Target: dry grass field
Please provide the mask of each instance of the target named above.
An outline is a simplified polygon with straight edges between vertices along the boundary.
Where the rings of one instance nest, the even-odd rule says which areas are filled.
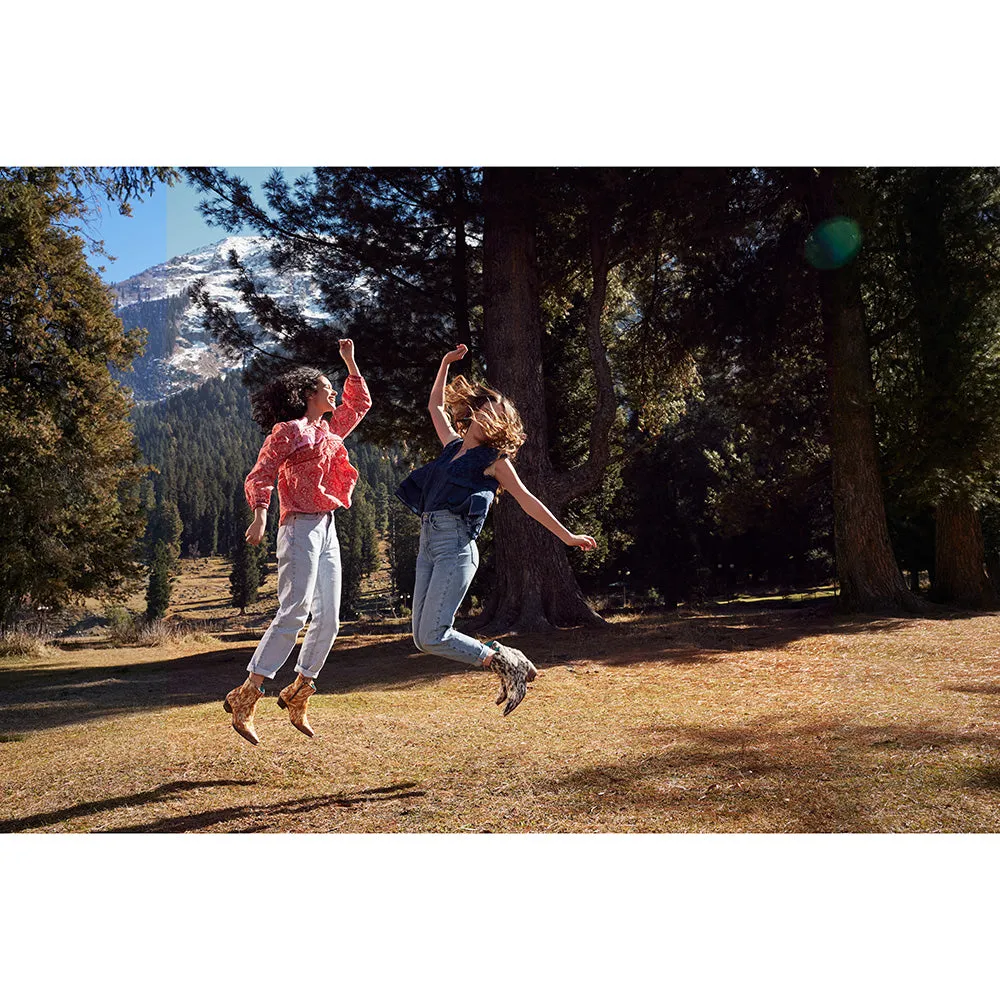
[[[516,640],[541,668],[523,704],[505,720],[494,705],[495,677],[420,653],[410,644],[405,621],[345,623],[309,707],[316,735],[311,741],[291,727],[273,697],[291,675],[290,660],[258,706],[259,748],[238,738],[220,704],[225,692],[243,679],[246,663],[274,608],[268,594],[242,619],[225,606],[225,572],[220,560],[201,560],[175,587],[174,619],[210,623],[211,630],[159,648],[111,648],[96,634],[63,640],[45,657],[0,660],[0,832],[865,832],[992,832],[1000,829],[1000,615],[911,619],[835,616],[826,601],[746,602],[657,614],[612,614],[610,628],[521,636]]]

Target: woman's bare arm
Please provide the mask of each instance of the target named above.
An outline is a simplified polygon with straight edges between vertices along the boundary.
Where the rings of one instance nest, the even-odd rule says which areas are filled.
[[[446,354],[442,360],[434,383],[431,390],[428,407],[434,427],[442,445],[446,445],[460,436],[451,424],[446,412],[444,402],[444,390],[450,364],[463,358],[468,350],[466,345],[460,343],[455,350]]]
[[[525,512],[567,545],[589,550],[597,547],[596,539],[588,535],[577,535],[569,531],[523,484],[509,459],[504,458],[497,461],[492,467],[492,473],[507,492],[511,494]]]

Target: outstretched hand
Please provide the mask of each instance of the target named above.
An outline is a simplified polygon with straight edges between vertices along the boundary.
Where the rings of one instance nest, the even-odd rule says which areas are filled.
[[[566,544],[572,547],[579,547],[585,550],[597,549],[597,542],[593,537],[585,535],[571,535]]]
[[[462,359],[468,353],[468,346],[464,344],[458,344],[455,350],[448,352],[444,357],[442,363],[449,365]]]
[[[339,352],[342,359],[348,366],[354,359],[354,347],[353,340],[349,339],[339,339]]]

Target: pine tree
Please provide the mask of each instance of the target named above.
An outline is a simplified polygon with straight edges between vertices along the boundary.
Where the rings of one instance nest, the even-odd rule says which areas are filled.
[[[157,544],[161,541],[165,543],[171,562],[171,572],[178,572],[183,528],[177,504],[171,500],[165,500],[158,504],[150,514],[146,534],[146,546],[150,559],[155,552]]]
[[[0,632],[10,627],[25,600],[58,607],[75,595],[120,596],[141,578],[138,543],[143,527],[139,458],[127,418],[131,402],[107,367],[127,368],[142,345],[143,330],[124,332],[105,286],[84,255],[90,191],[98,187],[128,210],[128,199],[148,193],[155,183],[171,178],[171,171],[130,168],[0,168]]]
[[[151,621],[163,617],[169,606],[171,594],[171,568],[172,558],[169,550],[164,540],[160,540],[155,543],[146,598],[147,605],[146,616]]]
[[[353,495],[351,507],[336,514],[341,557],[342,577],[342,607],[345,613],[353,613],[357,610],[364,578],[378,568],[378,538],[375,528],[375,511],[366,485],[360,480]]]
[[[229,577],[232,600],[232,606],[239,608],[241,614],[245,613],[246,607],[257,600],[259,587],[261,583],[257,549],[242,540],[237,545],[233,560],[233,567]]]
[[[853,260],[844,266],[820,272],[817,276],[821,315],[831,375],[830,398],[835,547],[842,609],[854,611],[916,611],[919,604],[904,582],[890,542],[883,492],[875,424],[874,385],[860,264]],[[844,216],[867,222],[863,196],[857,172],[825,168],[810,174],[807,192],[811,223]]]
[[[271,555],[268,544],[269,536],[265,533],[265,537],[261,544],[253,549],[256,561],[258,580],[258,587],[261,587],[266,581],[270,573],[270,563]]]

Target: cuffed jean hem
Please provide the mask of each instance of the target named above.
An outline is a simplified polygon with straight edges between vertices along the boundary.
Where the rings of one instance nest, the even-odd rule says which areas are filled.
[[[247,671],[249,675],[257,675],[269,680],[273,679],[279,670],[275,669],[272,673],[267,673],[259,667],[256,667],[252,664],[247,667]]]
[[[271,673],[265,673],[258,667],[251,665],[247,669],[248,674],[255,674],[271,681],[276,676],[280,668]],[[320,674],[320,669],[313,668],[312,670],[296,666],[294,672],[300,674],[308,679],[315,679]]]

